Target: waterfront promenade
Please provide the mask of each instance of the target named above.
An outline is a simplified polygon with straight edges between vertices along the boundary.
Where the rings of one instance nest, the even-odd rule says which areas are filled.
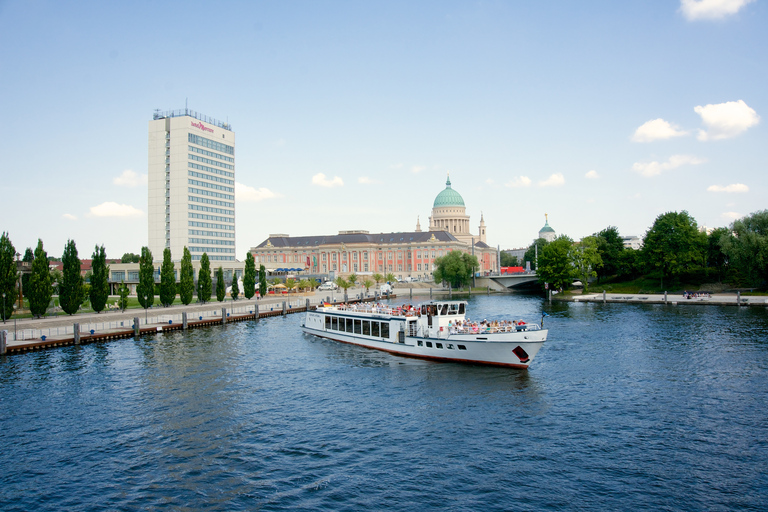
[[[585,294],[577,292],[553,295],[552,300],[579,302],[634,303],[669,304],[676,305],[707,305],[768,307],[768,296],[742,296],[736,293],[718,293],[687,297],[679,293],[657,294],[605,293],[601,292]]]

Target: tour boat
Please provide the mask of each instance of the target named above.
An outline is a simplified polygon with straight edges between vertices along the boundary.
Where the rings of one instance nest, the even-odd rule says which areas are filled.
[[[304,332],[320,337],[388,352],[399,355],[436,360],[524,368],[528,367],[546,340],[548,331],[540,325],[518,321],[492,321],[472,322],[466,317],[467,302],[463,301],[442,301],[436,300],[417,306],[407,305],[396,307],[381,304],[365,303],[332,305],[325,302],[314,311],[307,311],[302,327]]]

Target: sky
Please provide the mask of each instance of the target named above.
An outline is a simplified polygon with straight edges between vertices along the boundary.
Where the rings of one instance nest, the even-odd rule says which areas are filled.
[[[274,232],[300,236],[361,229],[376,232],[414,231],[418,219],[425,231],[435,196],[445,188],[446,175],[464,200],[474,233],[483,214],[489,245],[507,249],[529,246],[547,219],[556,232],[577,240],[613,225],[624,235],[643,236],[660,213],[687,210],[700,225],[715,229],[768,206],[768,149],[766,125],[768,113],[768,0],[430,1],[65,2],[0,0],[0,225],[20,253],[42,240],[49,255],[60,256],[68,239],[75,240],[81,258],[89,258],[95,245],[104,245],[109,258],[140,250],[147,242],[148,123],[154,112],[188,108],[231,124],[236,135],[236,247],[238,260]]]

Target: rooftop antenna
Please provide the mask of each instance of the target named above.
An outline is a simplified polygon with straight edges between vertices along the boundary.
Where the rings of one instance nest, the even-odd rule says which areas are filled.
[[[185,98],[185,115],[188,115],[188,98]]]

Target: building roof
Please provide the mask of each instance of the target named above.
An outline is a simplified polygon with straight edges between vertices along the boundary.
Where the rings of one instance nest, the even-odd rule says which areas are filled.
[[[555,232],[555,230],[549,226],[548,221],[549,220],[545,221],[545,225],[539,232],[539,233],[546,232]]]
[[[437,195],[433,204],[433,208],[441,207],[458,206],[464,207],[465,205],[462,196],[456,191],[451,188],[450,178],[448,176],[446,183],[446,188]]]
[[[336,235],[320,235],[295,237],[281,236],[277,237],[271,236],[256,247],[256,249],[271,248],[300,248],[304,247],[308,249],[323,245],[364,243],[373,244],[425,243],[431,241],[434,235],[435,241],[446,242],[458,242],[455,236],[446,231],[440,231],[418,232],[381,233],[376,234],[360,233],[344,233]]]

